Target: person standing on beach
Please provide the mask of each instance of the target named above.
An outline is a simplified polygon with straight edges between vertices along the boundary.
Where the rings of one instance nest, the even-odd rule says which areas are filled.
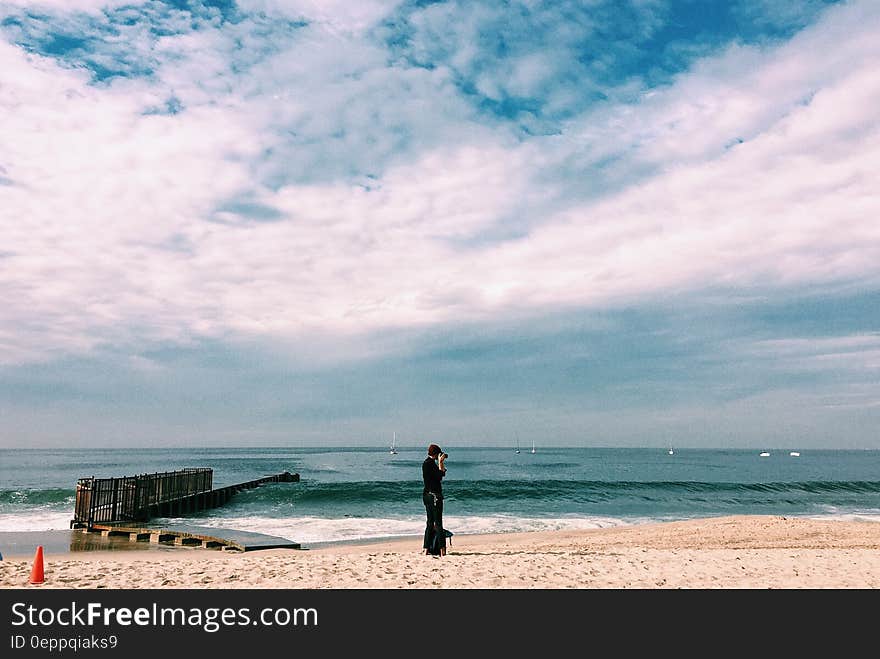
[[[423,501],[426,511],[426,526],[423,545],[425,555],[442,556],[446,555],[446,539],[442,523],[443,501],[442,486],[441,482],[446,473],[445,461],[448,456],[435,444],[430,444],[427,451],[428,455],[422,465],[422,472],[424,485],[423,494]]]

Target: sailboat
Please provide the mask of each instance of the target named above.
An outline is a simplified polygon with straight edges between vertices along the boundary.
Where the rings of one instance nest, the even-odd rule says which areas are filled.
[[[533,445],[531,451],[532,454],[534,454],[536,453],[535,444],[533,440]]]
[[[673,447],[672,449],[671,446],[668,450],[668,455],[673,455],[674,453]]]
[[[516,441],[516,445],[515,452],[516,454],[520,454],[520,451],[518,439]]]
[[[394,432],[393,435],[392,443],[391,444],[389,453],[393,455],[397,454],[397,451],[395,447],[396,441],[396,432]]]

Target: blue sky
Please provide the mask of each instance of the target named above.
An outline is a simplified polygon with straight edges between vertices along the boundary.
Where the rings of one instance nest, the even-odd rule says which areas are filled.
[[[880,122],[880,4],[862,1],[688,0],[461,2],[222,0],[0,0],[0,446],[385,445],[395,431],[400,445],[488,445],[667,446],[880,448]]]

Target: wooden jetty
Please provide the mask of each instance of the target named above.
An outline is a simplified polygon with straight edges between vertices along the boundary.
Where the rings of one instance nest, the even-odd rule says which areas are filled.
[[[83,532],[98,533],[103,537],[127,537],[129,541],[228,550],[247,551],[282,548],[301,549],[301,544],[284,538],[259,533],[230,529],[185,525],[177,525],[161,527],[141,526],[124,523],[98,523],[88,528],[80,528]]]
[[[212,488],[213,470],[209,468],[188,468],[182,470],[115,478],[81,478],[77,482],[74,518],[70,523],[70,528],[98,532],[107,536],[127,534],[134,540],[235,548],[243,551],[280,546],[299,548],[298,544],[283,538],[232,530],[222,530],[222,537],[214,537],[219,529],[204,527],[181,527],[169,529],[156,529],[143,524],[155,517],[179,517],[223,505],[238,492],[268,483],[299,481],[299,475],[286,472],[216,489]]]

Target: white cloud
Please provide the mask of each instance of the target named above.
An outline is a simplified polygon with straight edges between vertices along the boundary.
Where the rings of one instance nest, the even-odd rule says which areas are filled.
[[[59,68],[50,61],[0,43],[0,68],[9,73],[0,92],[0,105],[8,118],[2,128],[4,166],[13,184],[2,188],[2,245],[13,255],[0,264],[3,287],[3,321],[8,335],[4,361],[15,359],[18,349],[27,355],[88,348],[131,332],[144,338],[182,340],[205,321],[188,322],[184,332],[177,314],[200,314],[201,302],[179,285],[185,277],[185,260],[180,253],[161,248],[174,235],[188,235],[189,228],[212,209],[218,195],[231,193],[248,183],[248,173],[242,162],[256,146],[251,134],[221,110],[205,107],[177,117],[140,115],[142,108],[156,100],[145,86],[131,84],[108,90],[88,86],[86,72]]]
[[[47,10],[71,12],[76,11],[95,13],[105,9],[110,9],[125,6],[143,4],[135,0],[3,0],[3,4],[9,7],[17,7],[33,11]]]
[[[809,354],[837,354],[843,352],[847,353],[867,349],[880,349],[880,334],[870,333],[841,336],[779,339],[759,341],[754,344],[754,348],[757,354],[777,354],[781,355],[792,354],[796,355]]]
[[[856,334],[843,336],[798,338],[759,341],[745,347],[745,353],[771,361],[775,368],[788,372],[794,371],[807,371],[826,372],[830,370],[842,370],[869,375],[880,368],[880,334]]]
[[[11,183],[0,188],[0,257],[0,363],[20,362],[111,346],[185,342],[197,337],[333,335],[482,318],[515,310],[535,312],[567,305],[594,305],[722,284],[745,287],[805,286],[846,280],[877,284],[880,259],[880,205],[874,180],[880,164],[880,136],[873,113],[880,103],[876,4],[856,3],[827,12],[824,21],[777,48],[736,48],[702,63],[638,105],[616,106],[572,121],[561,136],[516,141],[500,123],[480,123],[449,83],[449,71],[389,66],[383,50],[358,32],[389,8],[379,4],[333,33],[323,23],[263,40],[246,23],[235,28],[267,48],[244,69],[230,64],[251,56],[219,29],[162,38],[155,46],[155,76],[92,86],[86,73],[0,43],[0,112],[10,119],[0,126],[0,170]],[[227,210],[235,203],[278,211],[278,220],[262,221]],[[187,109],[176,115],[143,115],[145,108],[164,104],[173,93]],[[534,66],[523,60],[515,86],[535,86]],[[304,2],[297,11],[327,11]]]
[[[334,32],[347,33],[361,32],[372,27],[401,4],[403,0],[363,0],[353,3],[347,0],[238,0],[237,5],[247,13],[257,12],[302,19],[315,22]]]

